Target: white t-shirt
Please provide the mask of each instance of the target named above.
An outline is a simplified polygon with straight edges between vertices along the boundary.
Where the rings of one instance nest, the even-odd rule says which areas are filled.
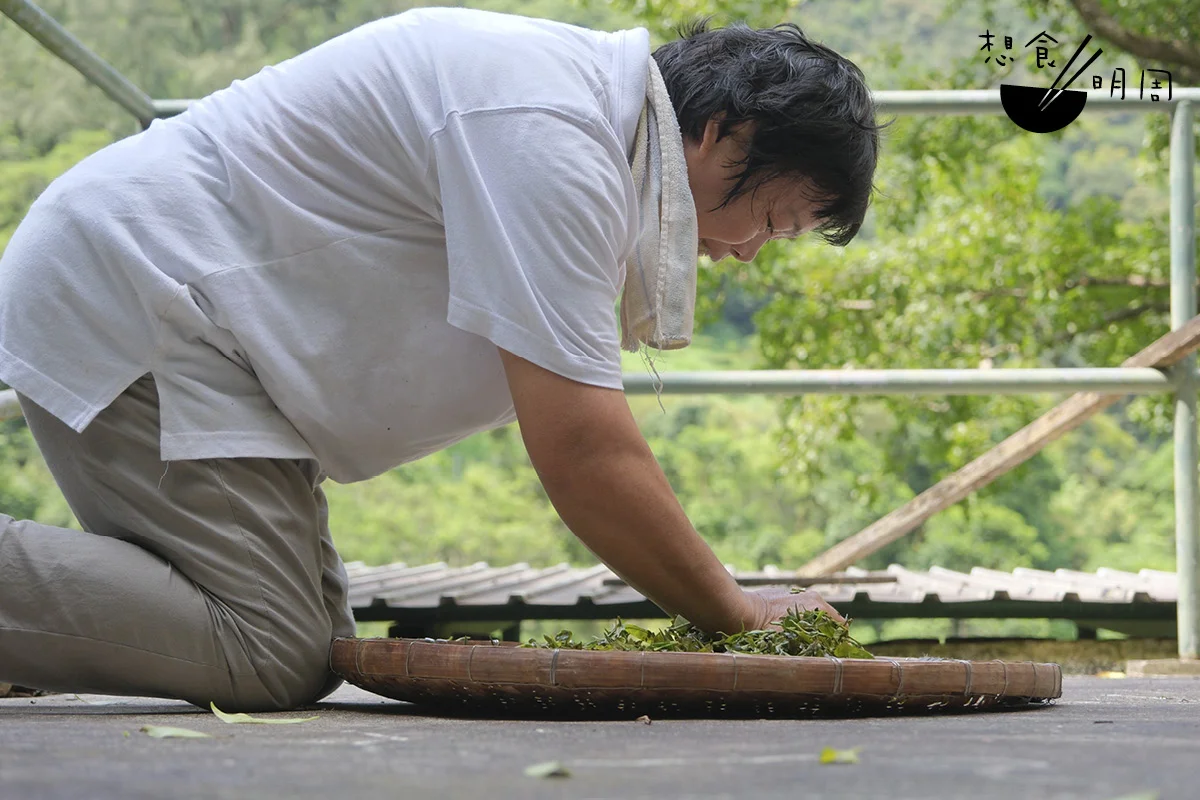
[[[93,154],[60,178],[39,198],[0,259],[0,378],[79,431],[141,374],[154,373],[160,394],[164,460],[228,457],[317,458],[330,477],[343,482],[367,478],[515,418],[497,346],[578,382],[620,389],[619,335],[613,307],[624,280],[623,262],[637,239],[637,200],[628,161],[645,92],[650,40],[643,29],[608,34],[552,22],[460,9],[422,9],[366,25],[195,103],[187,112]]]

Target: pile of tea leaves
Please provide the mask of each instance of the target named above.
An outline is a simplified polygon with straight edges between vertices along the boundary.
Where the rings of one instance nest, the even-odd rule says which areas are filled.
[[[660,630],[650,630],[618,619],[614,626],[590,642],[576,641],[570,631],[564,630],[553,636],[545,635],[543,641],[529,640],[524,647],[606,651],[637,651],[715,653],[853,658],[873,658],[850,634],[849,628],[821,610],[804,610],[792,609],[778,621],[779,628],[744,631],[738,633],[710,635],[696,628],[682,617],[675,617],[670,625]]]

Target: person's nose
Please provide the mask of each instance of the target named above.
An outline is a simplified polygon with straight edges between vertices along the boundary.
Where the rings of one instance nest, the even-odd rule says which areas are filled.
[[[753,260],[763,245],[769,238],[767,235],[763,234],[741,244],[731,246],[730,253],[738,260],[744,263],[747,263]]]

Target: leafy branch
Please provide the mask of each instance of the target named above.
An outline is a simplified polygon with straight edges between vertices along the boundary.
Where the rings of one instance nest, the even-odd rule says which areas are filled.
[[[1129,29],[1106,11],[1098,0],[1068,0],[1090,32],[1139,58],[1155,60],[1175,67],[1185,83],[1200,83],[1200,47],[1181,38],[1162,39],[1141,34]]]
[[[1113,324],[1130,321],[1152,312],[1165,313],[1170,310],[1169,305],[1164,303],[1145,303],[1118,310],[1107,314],[1095,325],[1081,329],[1063,331],[1055,336],[1053,343],[1057,345],[1091,333],[1096,333],[1104,330]]]

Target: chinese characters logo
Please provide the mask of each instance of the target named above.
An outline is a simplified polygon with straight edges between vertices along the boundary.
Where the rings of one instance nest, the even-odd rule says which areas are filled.
[[[1088,34],[1060,70],[1049,88],[1003,83],[1000,87],[1002,105],[1009,118],[1022,129],[1035,133],[1046,133],[1060,130],[1075,120],[1085,107],[1089,93],[1070,88],[1104,51],[1100,48],[1067,78],[1073,66],[1093,38]],[[1012,36],[998,37],[988,30],[978,38],[985,40],[979,51],[986,54],[983,62],[1005,67],[1017,60],[1012,54]],[[1165,99],[1170,101],[1172,92],[1170,71],[1144,68],[1139,85],[1139,100],[1148,94],[1152,102],[1160,101],[1165,87]],[[1025,49],[1034,48],[1037,70],[1057,67],[1057,59],[1050,49],[1058,45],[1057,39],[1043,31],[1025,44]],[[1119,90],[1122,101],[1126,95],[1125,69],[1119,67],[1113,71],[1110,83],[1110,97],[1115,97]],[[1103,90],[1104,76],[1091,75],[1091,89]],[[1004,48],[1000,49],[997,38],[1002,38]]]

